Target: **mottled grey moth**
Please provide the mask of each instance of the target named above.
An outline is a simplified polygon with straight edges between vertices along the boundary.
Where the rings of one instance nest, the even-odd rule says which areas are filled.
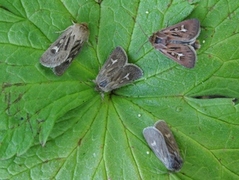
[[[96,83],[96,90],[103,92],[108,92],[123,86],[135,80],[140,78],[143,74],[143,71],[137,66],[133,64],[128,63],[128,58],[126,53],[122,47],[116,47],[115,49],[108,58],[107,60],[99,72],[94,82]]]
[[[74,24],[67,28],[60,36],[44,53],[40,59],[40,63],[44,66],[48,67],[53,68],[53,72],[57,75],[62,75],[72,62],[75,57],[79,52],[83,45],[86,40],[87,42],[89,35],[89,31],[88,27],[86,23],[81,23],[83,24]]]
[[[178,147],[174,137],[171,131],[165,122],[165,121],[160,120],[155,123],[153,127],[148,127],[143,130],[143,134],[148,144],[155,154],[162,162],[166,167],[168,170],[173,171],[178,171],[182,168],[183,161],[180,155]]]

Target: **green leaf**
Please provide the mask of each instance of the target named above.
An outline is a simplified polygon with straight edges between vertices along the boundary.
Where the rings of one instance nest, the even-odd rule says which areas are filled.
[[[187,179],[238,179],[239,140],[239,106],[237,100],[239,96],[239,52],[238,48],[239,30],[237,25],[239,16],[239,4],[232,0],[193,1],[175,0],[144,1],[108,0],[99,1],[93,0],[62,1],[56,0],[49,1],[45,0],[36,1],[18,0],[0,0],[0,79],[1,87],[0,120],[0,179]],[[194,69],[187,69],[179,65],[154,49],[148,41],[148,37],[154,32],[188,18],[198,18],[201,23],[201,33],[199,37],[201,48],[197,51],[198,60]],[[64,75],[56,78],[51,69],[44,67],[39,63],[39,59],[43,53],[73,21],[88,23],[90,31],[89,39]],[[143,69],[145,75],[135,82],[119,89],[110,94],[105,94],[103,101],[100,93],[95,91],[93,82],[102,66],[109,55],[116,46],[122,46],[127,52],[130,63],[135,63]],[[168,172],[150,149],[143,137],[142,131],[146,126],[151,126],[159,119],[165,120],[171,129],[179,146],[184,162],[181,172],[175,173]]]

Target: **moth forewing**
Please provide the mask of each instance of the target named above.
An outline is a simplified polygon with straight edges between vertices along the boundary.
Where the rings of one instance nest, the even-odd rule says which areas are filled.
[[[185,45],[183,46],[179,44],[170,44],[166,47],[168,48],[161,48],[160,51],[167,56],[180,64],[187,68],[193,68],[197,59],[196,53],[193,47],[189,45]]]
[[[112,78],[114,74],[120,72],[120,70],[123,66],[124,67],[128,60],[127,56],[124,50],[120,47],[116,47],[110,55],[102,67],[96,79],[96,82],[99,79],[103,79],[107,77],[111,77]]]
[[[109,69],[111,68],[115,69],[119,69],[123,67],[128,61],[128,59],[127,55],[125,51],[122,47],[116,47],[110,55],[109,57],[103,66],[102,69]]]
[[[140,78],[141,77],[143,73],[141,69],[137,66],[133,64],[128,64],[124,67],[123,67],[119,73],[114,75],[111,80],[110,87],[111,90],[116,89],[130,83],[135,80]]]
[[[169,128],[165,121],[159,120],[161,121],[157,121],[154,125],[154,127],[160,131],[164,137],[166,145],[167,145],[168,151],[170,154],[171,163],[169,163],[169,169],[173,171],[179,171],[181,169],[183,162],[183,161],[180,155],[179,149],[173,134],[172,135],[172,131]]]
[[[160,131],[154,127],[146,127],[148,128],[144,128],[143,133],[145,139],[149,146],[153,151],[157,157],[161,160],[166,167],[168,167],[168,162],[170,158],[169,153],[164,137]]]
[[[86,23],[81,23],[83,24],[74,24],[66,29],[59,37],[44,53],[40,59],[40,63],[44,66],[54,68],[53,70],[55,74],[60,75],[63,73],[70,64],[74,58],[79,52],[83,45],[85,41],[87,41],[89,36],[89,32],[88,27]]]
[[[168,170],[173,171],[178,171],[178,165],[177,161],[174,160],[174,156],[173,155],[169,153],[164,137],[160,131],[159,131],[154,127],[149,127],[145,129],[144,130],[144,136],[147,142],[154,153],[157,157],[157,158],[161,160],[161,161],[165,166]],[[148,140],[147,138],[148,136]]]
[[[54,67],[53,70],[54,74],[59,76],[62,75],[65,71],[70,65],[72,61],[68,61],[70,60],[64,62],[58,66]]]
[[[128,83],[138,79],[143,75],[143,71],[140,69],[142,68],[140,68],[134,64],[128,63],[122,70],[121,77],[123,78],[120,80],[124,82],[122,82],[123,84],[126,80],[127,83],[124,84],[128,84]]]
[[[160,131],[164,137],[167,145],[168,147],[169,152],[173,154],[175,152],[179,153],[179,150],[177,144],[173,135],[167,124],[166,125],[165,121],[157,121],[154,125],[154,127]]]
[[[174,41],[187,42],[194,42],[199,35],[200,33],[200,23],[198,19],[188,19],[190,20],[186,20],[174,25],[169,27],[162,30],[160,31],[162,32],[168,36]]]
[[[96,90],[103,92],[108,92],[118,88],[131,82],[141,77],[143,73],[141,69],[138,66],[131,64],[128,63],[128,58],[126,53],[122,47],[116,47],[114,51],[111,54],[101,69],[94,82],[96,83]]]
[[[143,130],[143,134],[148,144],[155,154],[163,163],[166,167],[168,169],[172,171],[178,171],[182,168],[183,161],[179,153],[179,150],[176,142],[172,133],[165,122],[163,121],[159,121],[155,123],[154,127],[148,127]]]
[[[196,38],[199,36],[200,32],[200,24],[199,20],[195,19],[189,19],[172,26],[166,28],[154,33],[153,34],[149,39],[150,43],[152,44],[154,48],[162,52],[163,54],[187,68],[193,68],[197,59],[196,52],[194,51],[200,47],[198,42],[196,42]]]

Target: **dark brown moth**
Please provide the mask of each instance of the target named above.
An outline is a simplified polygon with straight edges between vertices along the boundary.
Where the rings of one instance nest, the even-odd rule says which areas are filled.
[[[148,144],[155,154],[162,162],[168,170],[173,171],[179,171],[183,165],[183,161],[180,155],[178,146],[173,135],[171,131],[165,122],[165,121],[160,120],[155,123],[153,127],[148,127],[143,130],[143,134]]]
[[[122,47],[116,47],[110,55],[105,63],[99,72],[99,73],[94,81],[96,84],[96,90],[103,92],[109,92],[113,90],[121,87],[143,76],[143,71],[137,66],[133,64],[128,63],[128,58],[126,53]]]
[[[66,29],[60,36],[44,53],[40,59],[40,63],[44,66],[48,67],[53,68],[53,72],[57,75],[62,75],[65,71],[70,65],[75,57],[80,51],[85,41],[87,41],[89,36],[89,31],[88,27],[86,23],[81,23],[83,24],[74,24]]]
[[[150,43],[152,44],[155,49],[160,51],[165,55],[180,64],[187,68],[193,68],[197,59],[197,56],[195,50],[199,48],[200,46],[196,39],[199,36],[200,32],[200,23],[198,19],[190,19],[181,22],[177,24],[161,30],[154,33],[153,34],[149,39]]]

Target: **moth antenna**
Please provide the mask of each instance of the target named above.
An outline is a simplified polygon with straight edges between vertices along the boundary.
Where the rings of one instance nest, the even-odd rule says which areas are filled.
[[[147,38],[148,40],[148,37],[146,33],[144,31],[141,25],[139,24],[141,23],[136,22],[136,23],[140,28],[140,29]],[[148,41],[147,39],[140,47],[136,53],[137,55],[138,53],[142,48]]]
[[[73,19],[72,21],[71,19],[71,21],[73,25],[76,24]]]
[[[92,43],[89,42],[89,38],[86,42],[86,44],[90,47],[94,49],[94,45],[93,47]]]
[[[60,31],[56,31],[56,33],[61,33],[67,30],[69,27],[68,27],[65,29]],[[71,19],[72,25],[78,24],[76,23],[72,20]]]
[[[96,81],[91,79],[86,80],[88,81],[81,81],[81,83],[83,83],[87,86],[91,88],[92,88],[92,85],[91,85],[93,81],[94,86],[93,87],[95,91],[97,91],[96,86]],[[100,92],[101,99],[102,103],[104,99],[104,93],[102,92]]]
[[[63,30],[57,31],[54,33],[60,34],[58,33],[62,33],[67,30],[70,26],[66,28]],[[76,22],[75,24],[72,20],[73,25],[76,24]]]
[[[140,47],[136,53],[137,55],[138,53],[142,48],[148,41],[146,40]]]
[[[145,33],[141,25],[139,24],[141,23],[136,22],[137,25],[138,23],[138,25],[145,36],[148,38],[147,34]]]
[[[89,79],[85,81],[80,81],[80,83],[82,83],[91,88],[92,88],[92,85],[90,85],[90,82],[94,82],[95,81]]]
[[[104,93],[102,92],[100,92],[101,98],[102,103],[104,99]]]

